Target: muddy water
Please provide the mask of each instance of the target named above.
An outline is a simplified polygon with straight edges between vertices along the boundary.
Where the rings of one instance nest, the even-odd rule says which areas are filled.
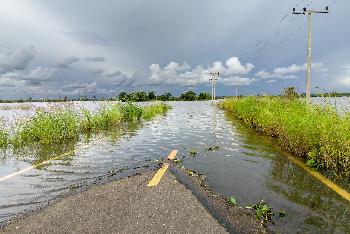
[[[236,196],[239,206],[247,206],[265,199],[275,213],[282,210],[286,212],[286,217],[281,218],[276,215],[274,225],[269,225],[270,230],[293,233],[298,232],[318,232],[322,233],[337,232],[350,233],[349,219],[350,215],[350,204],[330,190],[286,158],[284,152],[280,150],[267,138],[249,130],[236,121],[233,117],[213,108],[209,102],[175,102],[170,104],[174,107],[165,117],[160,117],[146,124],[140,128],[135,127],[125,132],[116,132],[113,136],[105,137],[100,136],[91,138],[86,142],[72,142],[68,145],[58,146],[48,149],[27,149],[20,152],[2,152],[0,159],[0,177],[51,157],[58,154],[75,150],[71,155],[21,175],[4,181],[0,181],[0,220],[4,221],[26,210],[31,209],[61,194],[68,193],[72,185],[80,184],[106,174],[112,170],[118,170],[126,167],[131,168],[145,164],[151,159],[165,157],[172,149],[178,149],[178,158],[184,157],[183,166],[207,175],[209,185],[214,191],[227,196]],[[189,149],[194,149],[199,153],[194,157],[189,156]],[[205,147],[211,147],[220,146],[216,151],[206,151]],[[349,184],[344,180],[341,184],[349,191]]]

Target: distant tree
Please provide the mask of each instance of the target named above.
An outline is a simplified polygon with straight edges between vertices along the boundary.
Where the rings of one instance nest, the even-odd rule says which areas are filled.
[[[153,91],[152,91],[148,93],[148,99],[151,100],[155,100],[156,98],[155,92]]]
[[[198,96],[198,100],[210,100],[211,99],[211,95],[209,95],[209,94],[205,92],[201,92]]]
[[[197,100],[197,97],[195,92],[191,91],[187,91],[186,93],[181,94],[180,99],[180,100],[187,101],[193,101]]]
[[[294,99],[299,97],[298,93],[296,92],[296,88],[294,87],[288,87],[284,89],[283,92],[283,97],[290,99]]]
[[[168,92],[162,95],[157,96],[157,100],[163,101],[167,101],[174,100],[174,98],[171,93]]]
[[[123,91],[124,92],[120,92],[118,96],[118,100],[122,102],[124,102],[128,101],[128,94],[127,93]]]

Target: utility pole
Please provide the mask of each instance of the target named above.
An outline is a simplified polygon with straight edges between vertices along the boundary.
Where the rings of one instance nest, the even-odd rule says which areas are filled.
[[[312,56],[312,29],[312,16],[315,14],[324,14],[329,13],[329,9],[328,6],[324,8],[326,9],[324,10],[316,10],[308,9],[304,7],[302,12],[296,12],[296,10],[294,7],[292,13],[297,15],[302,14],[307,16],[308,22],[308,33],[307,52],[307,62],[306,81],[306,99],[307,103],[310,103],[311,89],[310,91],[311,83],[311,76]]]
[[[212,84],[212,102],[216,101],[215,100],[216,94],[216,82],[218,78],[219,74],[219,72],[211,72],[210,75],[213,78],[209,78],[209,80]]]
[[[238,94],[237,89],[237,84],[235,87],[235,92],[236,90],[235,95],[236,99],[238,97],[237,92]]]

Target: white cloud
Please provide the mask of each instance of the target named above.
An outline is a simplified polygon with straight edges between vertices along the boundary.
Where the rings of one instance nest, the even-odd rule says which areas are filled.
[[[188,86],[193,87],[202,84],[208,83],[210,78],[210,72],[218,72],[220,73],[218,81],[226,85],[248,85],[255,80],[254,79],[248,78],[242,78],[238,75],[248,74],[252,70],[254,66],[248,62],[246,65],[242,65],[242,64],[237,57],[231,57],[226,61],[225,65],[219,61],[214,62],[213,64],[206,69],[204,69],[203,65],[199,65],[193,68],[185,63],[181,65],[181,64],[175,62],[171,62],[163,68],[158,64],[152,64],[150,67],[150,71],[151,73],[147,82],[148,84],[155,85],[164,84],[173,85]]]
[[[32,80],[45,81],[50,79],[56,71],[56,69],[55,68],[45,67],[40,67],[40,66],[36,68],[31,70],[28,75],[23,78],[23,79]]]
[[[242,65],[238,58],[236,57],[230,57],[226,62],[227,69],[226,74],[229,75],[233,75],[248,74],[254,67],[255,66],[250,63],[245,64],[247,65]]]
[[[265,69],[261,70],[255,74],[255,76],[261,79],[271,79],[271,78],[275,79],[288,80],[296,79],[300,78],[296,75],[296,73],[305,72],[307,67],[306,63],[303,65],[299,65],[293,64],[287,67],[280,67],[276,68],[271,72],[267,72]],[[328,71],[328,69],[321,63],[312,63],[312,67],[313,71],[317,71],[318,72],[323,71],[321,72]]]
[[[298,65],[292,64],[291,66],[285,67],[279,67],[274,69],[273,72],[275,74],[279,74],[283,75],[296,73],[304,71],[306,71],[307,67],[307,64],[302,65]],[[312,63],[312,69],[316,70],[324,67],[325,66],[321,63]]]
[[[269,84],[270,83],[275,83],[277,81],[275,80],[268,80],[265,82]]]

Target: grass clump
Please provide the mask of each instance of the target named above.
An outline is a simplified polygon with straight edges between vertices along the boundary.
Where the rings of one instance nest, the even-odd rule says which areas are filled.
[[[61,142],[67,140],[73,139],[77,139],[79,134],[78,128],[79,126],[79,119],[77,114],[72,111],[68,110],[57,110],[53,112],[47,112],[40,110],[28,121],[23,123],[15,133],[12,139],[12,144],[15,146],[19,146],[25,144],[37,142],[41,144],[45,144]]]
[[[8,144],[8,134],[5,130],[1,129],[0,130],[0,148],[6,148]]]
[[[350,176],[350,115],[341,116],[332,108],[328,106],[307,105],[304,101],[297,99],[290,99],[278,97],[248,97],[238,99],[226,99],[220,104],[222,108],[233,113],[238,118],[256,130],[270,136],[277,138],[279,143],[282,147],[296,155],[305,158],[309,166],[326,169],[339,177],[341,175]]]
[[[72,110],[66,110],[60,109],[49,112],[45,112],[44,110],[40,110],[29,120],[19,125],[11,139],[11,144],[17,147],[25,145],[26,144],[37,143],[45,145],[49,144],[62,142],[68,140],[78,140],[80,135],[84,133],[93,133],[103,131],[112,131],[122,127],[121,125],[124,124],[136,123],[142,119],[146,119],[148,120],[159,114],[163,114],[171,107],[163,103],[157,103],[143,108],[131,103],[127,103],[125,104],[116,104],[104,107],[95,113],[92,113],[86,109],[79,113]],[[0,129],[0,147],[8,143],[8,135]]]
[[[143,107],[142,114],[142,118],[146,120],[152,119],[153,118],[157,115],[161,114],[165,114],[171,107],[170,106],[165,104],[166,103],[156,103],[145,107]]]

